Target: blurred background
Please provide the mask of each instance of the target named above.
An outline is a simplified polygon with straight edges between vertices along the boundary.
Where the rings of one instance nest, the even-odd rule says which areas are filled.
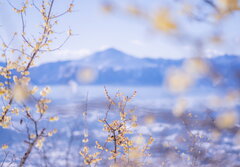
[[[35,61],[36,66],[30,69],[31,85],[36,85],[40,87],[50,86],[52,90],[49,95],[52,101],[49,107],[49,114],[54,115],[59,115],[59,121],[55,123],[44,123],[44,126],[58,129],[58,133],[50,141],[43,150],[37,150],[33,156],[44,158],[43,154],[48,156],[46,164],[53,164],[61,156],[63,160],[55,166],[77,166],[79,149],[83,145],[81,141],[84,137],[84,128],[90,137],[89,145],[93,147],[95,140],[103,141],[106,134],[99,131],[103,128],[97,120],[104,117],[108,102],[104,94],[104,85],[112,97],[118,91],[129,97],[136,90],[138,95],[129,103],[128,110],[134,110],[139,119],[135,132],[144,136],[153,136],[155,140],[154,145],[150,151],[152,156],[149,160],[150,166],[210,166],[240,166],[240,114],[240,30],[240,2],[236,0],[148,0],[94,0],[90,1],[76,0],[71,14],[63,16],[58,22],[55,34],[52,38],[53,46],[57,46],[64,40],[67,33],[73,36],[60,48],[55,51],[42,54]],[[22,2],[12,0],[6,1],[0,0],[0,36],[2,41],[10,41],[12,35],[16,32],[21,32],[21,20],[18,14],[12,12],[11,5],[21,6]],[[0,144],[7,144],[20,150],[22,134],[17,133],[14,129],[4,129],[0,128]],[[41,19],[30,2],[29,12],[24,13],[27,35],[37,34]],[[53,9],[55,13],[60,13],[66,8],[66,0],[58,0]],[[11,44],[15,47],[21,47],[21,36],[17,36]],[[19,55],[15,51],[8,60],[15,60]],[[0,66],[4,66],[5,58],[1,58]],[[41,164],[41,160],[34,162],[37,166]],[[82,114],[87,112],[87,120]]]

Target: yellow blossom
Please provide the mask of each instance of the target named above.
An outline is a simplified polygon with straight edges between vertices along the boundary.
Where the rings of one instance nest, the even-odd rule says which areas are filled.
[[[1,148],[4,149],[2,150],[8,149],[8,145],[7,144],[3,144]]]

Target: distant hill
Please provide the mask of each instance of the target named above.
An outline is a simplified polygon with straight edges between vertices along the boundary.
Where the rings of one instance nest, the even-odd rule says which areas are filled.
[[[165,59],[138,58],[127,54],[113,48],[111,48],[106,50],[95,53],[87,57],[78,60],[57,62],[51,63],[47,63],[31,69],[31,75],[33,84],[43,85],[48,84],[48,85],[59,84],[66,84],[70,81],[75,81],[79,84],[85,84],[79,81],[78,76],[79,72],[83,69],[89,69],[93,70],[96,77],[94,81],[89,84],[93,84],[133,85],[159,85],[163,84],[166,75],[166,71],[171,67],[180,67],[184,61],[184,59],[177,60]],[[212,58],[206,60],[212,67],[217,75],[222,76],[223,80],[222,85],[238,86],[236,85],[239,84],[240,66],[240,56],[232,56],[226,55]],[[198,84],[204,85],[211,86],[211,83],[208,78],[203,78]]]

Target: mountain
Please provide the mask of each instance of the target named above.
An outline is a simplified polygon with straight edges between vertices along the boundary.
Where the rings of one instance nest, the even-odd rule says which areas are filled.
[[[132,85],[159,85],[163,84],[167,72],[169,68],[174,67],[180,67],[184,63],[185,59],[174,60],[168,59],[164,59],[138,58],[124,53],[114,48],[111,48],[106,50],[95,53],[87,57],[83,58],[79,60],[69,61],[64,61],[51,63],[47,63],[31,69],[31,75],[33,84],[43,85],[48,84],[48,85],[55,84],[66,84],[70,81],[75,81],[81,84],[99,84]],[[212,58],[206,60],[211,66],[214,72],[214,75],[222,76],[225,82],[223,84],[234,86],[240,82],[238,81],[240,70],[240,57],[236,56],[230,56],[226,55]],[[204,84],[211,85],[211,84],[208,78],[203,78],[198,84]],[[79,75],[87,78],[90,77],[91,82],[82,82],[81,77],[79,80]]]

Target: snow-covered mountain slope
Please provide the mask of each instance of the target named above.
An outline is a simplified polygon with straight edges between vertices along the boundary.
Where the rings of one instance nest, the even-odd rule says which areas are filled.
[[[94,80],[92,80],[91,84],[104,84],[139,85],[159,85],[163,84],[164,79],[166,75],[167,70],[172,67],[180,67],[184,61],[184,59],[178,60],[162,59],[140,58],[135,57],[124,53],[120,51],[112,48],[93,54],[87,57],[83,58],[79,60],[57,62],[44,64],[38,67],[32,68],[31,72],[32,82],[36,84],[66,84],[70,81],[75,81],[80,84],[84,84],[79,80],[79,73],[85,69],[90,69],[94,74]],[[225,82],[224,84],[236,86],[239,82],[240,64],[240,56],[221,56],[205,60],[210,63],[214,70],[216,72],[224,78]],[[203,79],[200,84],[209,84],[206,78]]]

